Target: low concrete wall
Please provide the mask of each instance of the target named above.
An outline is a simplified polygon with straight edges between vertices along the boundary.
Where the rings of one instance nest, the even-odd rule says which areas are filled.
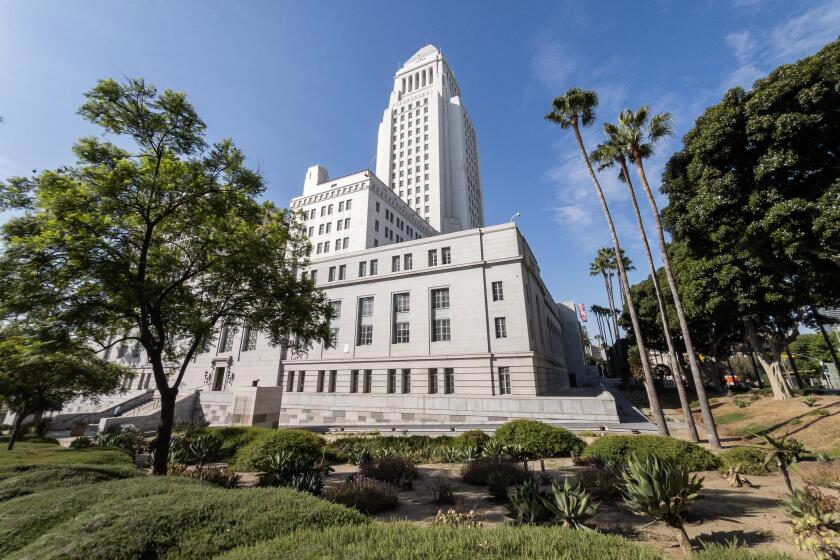
[[[498,397],[466,397],[434,395],[328,394],[284,393],[278,421],[279,426],[293,425],[308,426],[353,425],[388,426],[427,424],[480,424],[504,422],[518,417],[567,424],[618,423],[619,417],[614,398],[608,391],[583,389],[559,396],[533,397],[508,396]]]
[[[100,433],[108,428],[112,426],[133,425],[144,431],[148,431],[156,429],[159,423],[161,411],[158,404],[155,410],[146,415],[111,417],[100,419],[98,428]],[[176,402],[174,414],[174,421],[175,423],[193,420],[193,413],[198,393],[194,392]]]
[[[70,429],[76,423],[92,424],[99,422],[102,418],[113,417],[118,407],[123,412],[152,400],[154,396],[154,391],[150,390],[131,391],[123,395],[108,397],[102,399],[99,404],[99,409],[95,411],[68,413],[61,413],[52,417],[51,430],[58,431]]]

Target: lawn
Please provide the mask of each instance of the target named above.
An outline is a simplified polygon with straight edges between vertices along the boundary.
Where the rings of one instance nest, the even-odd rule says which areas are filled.
[[[15,444],[14,449],[10,451],[0,450],[0,467],[30,465],[55,465],[70,464],[79,465],[83,464],[92,465],[125,465],[130,466],[134,464],[132,458],[125,452],[113,449],[91,448],[76,450],[61,447],[56,444],[20,442]]]

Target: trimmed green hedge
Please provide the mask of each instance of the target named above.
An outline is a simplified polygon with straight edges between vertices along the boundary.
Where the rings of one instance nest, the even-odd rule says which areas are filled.
[[[402,522],[351,527],[333,527],[320,531],[301,531],[282,538],[234,550],[222,556],[222,560],[275,560],[279,558],[293,558],[297,560],[321,560],[327,558],[351,558],[355,560],[429,560],[442,559],[453,560],[514,559],[545,560],[590,558],[600,560],[658,560],[662,557],[651,549],[633,544],[621,537],[554,527],[529,527],[459,528],[419,525]]]
[[[604,460],[611,460],[625,464],[632,455],[643,457],[649,454],[654,454],[662,458],[670,459],[687,468],[691,471],[701,471],[714,470],[720,467],[722,461],[709,451],[695,444],[670,437],[651,435],[609,435],[598,438],[586,447],[583,456]]]
[[[293,453],[298,457],[316,460],[321,458],[325,448],[325,440],[319,435],[309,431],[298,429],[282,429],[278,430],[269,430],[259,434],[251,441],[240,448],[236,453],[232,468],[236,470],[252,471],[257,469],[257,463],[266,456],[284,451]]]
[[[140,477],[51,490],[0,502],[0,556],[10,559],[37,558],[41,560],[75,559],[96,560],[112,560],[144,558],[204,560],[231,549],[279,537],[301,528],[321,529],[333,525],[352,525],[367,522],[362,514],[308,495],[283,488],[226,490],[204,483],[180,477]]]
[[[491,439],[489,435],[480,430],[470,430],[451,438],[451,445],[459,450],[463,450],[471,448],[482,450],[487,441]]]
[[[494,438],[507,445],[517,444],[523,446],[528,453],[534,458],[545,457],[558,457],[581,453],[585,447],[585,442],[567,430],[534,420],[519,419],[507,422],[496,430]]]

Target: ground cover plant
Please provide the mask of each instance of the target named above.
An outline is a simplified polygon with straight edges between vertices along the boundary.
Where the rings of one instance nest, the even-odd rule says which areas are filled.
[[[55,444],[43,443],[31,443],[24,441],[17,443],[14,450],[0,453],[0,467],[22,465],[64,465],[68,464],[133,465],[134,463],[130,455],[121,450],[106,448],[66,449]]]
[[[126,465],[85,465],[68,465],[40,466],[24,465],[0,468],[0,502],[16,497],[53,489],[141,476],[142,472],[132,466]]]
[[[654,454],[660,458],[671,460],[691,471],[703,471],[717,469],[721,463],[717,457],[700,446],[681,440],[668,437],[649,435],[609,435],[597,439],[588,445],[583,453],[583,457],[589,457],[602,461],[613,461],[619,463],[626,463],[634,455],[641,458]]]

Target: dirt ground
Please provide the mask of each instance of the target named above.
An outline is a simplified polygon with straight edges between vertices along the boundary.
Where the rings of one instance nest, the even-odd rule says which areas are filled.
[[[687,532],[695,545],[704,542],[730,542],[735,538],[739,543],[754,547],[765,547],[785,552],[796,558],[810,558],[793,545],[786,516],[780,505],[788,497],[781,476],[748,477],[756,488],[730,488],[728,482],[717,472],[698,473],[705,478],[700,498],[696,502],[687,524]],[[459,478],[460,466],[453,464],[427,464],[418,466],[419,478],[415,481],[413,490],[399,492],[400,503],[397,509],[375,515],[375,519],[383,522],[401,520],[425,523],[431,522],[438,511],[454,508],[462,512],[474,510],[482,523],[488,526],[510,522],[505,516],[505,506],[491,501],[486,487],[466,485]],[[591,525],[602,532],[620,534],[636,542],[657,548],[669,557],[682,558],[671,530],[658,523],[651,524],[651,518],[634,516],[620,501],[611,503],[603,502]],[[438,505],[431,502],[430,486],[436,479],[444,479],[453,486],[457,505]],[[557,479],[575,475],[581,468],[572,465],[569,459],[546,460],[546,474]],[[337,485],[357,469],[351,465],[339,465],[326,481],[327,488]],[[801,479],[794,473],[794,485],[801,486]],[[539,469],[539,463],[528,465],[533,469]]]

